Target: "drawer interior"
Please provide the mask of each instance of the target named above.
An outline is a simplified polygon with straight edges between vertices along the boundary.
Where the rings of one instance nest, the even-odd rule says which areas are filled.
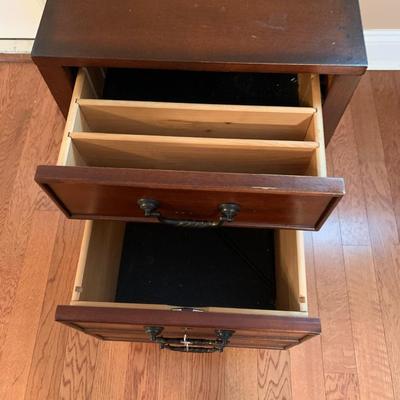
[[[211,312],[254,313],[269,315],[290,315],[307,316],[307,309],[303,242],[301,231],[250,229],[246,228],[186,229],[154,224],[129,223],[114,221],[87,221],[72,299],[71,305],[102,306],[124,308],[144,308],[168,310],[188,307]]]
[[[119,271],[118,284],[115,298],[116,302],[135,303],[170,304],[185,307],[225,307],[275,309],[274,231],[267,229],[225,228],[214,229],[182,228],[160,224],[127,223],[125,232]]]
[[[299,75],[162,71],[112,69],[108,71],[82,69],[78,74],[63,144],[58,163],[60,165],[218,172],[326,176],[320,88],[318,75],[304,74]]]
[[[291,74],[220,72],[200,71],[181,71],[173,70],[108,68],[105,72],[104,86],[101,97],[105,99],[185,103],[226,104],[274,106],[288,106],[295,107],[299,105],[297,74]]]

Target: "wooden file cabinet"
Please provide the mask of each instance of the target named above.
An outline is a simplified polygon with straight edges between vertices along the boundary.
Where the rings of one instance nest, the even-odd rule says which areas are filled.
[[[110,5],[73,1],[67,3],[48,0],[32,56],[66,117],[66,126],[57,166],[38,166],[35,179],[69,218],[87,219],[71,304],[58,306],[56,320],[106,340],[152,341],[172,350],[204,352],[220,351],[226,346],[286,349],[321,332],[319,320],[307,316],[306,271],[302,230],[318,230],[344,194],[344,180],[326,176],[325,148],[367,64],[357,2],[336,1],[334,9],[324,8],[329,2],[272,2],[257,1],[246,9],[240,1],[222,3],[209,1],[196,4],[184,2],[131,2],[120,0]],[[124,302],[118,298],[122,260],[143,250],[145,240],[127,244],[125,232],[133,222],[136,231],[160,224],[170,226],[171,238],[175,229],[203,229],[207,232],[241,229],[241,236],[253,235],[255,230],[272,229],[273,260],[265,261],[274,276],[275,307],[247,307],[235,302],[221,305],[211,296],[191,305],[190,292],[183,305],[174,303],[174,293],[161,296],[162,304],[155,300]],[[146,256],[157,260],[158,241]],[[219,242],[215,241],[202,251],[218,251]],[[139,276],[132,288],[148,284]],[[179,268],[186,270],[191,266],[180,260]],[[193,290],[208,291],[199,283]]]

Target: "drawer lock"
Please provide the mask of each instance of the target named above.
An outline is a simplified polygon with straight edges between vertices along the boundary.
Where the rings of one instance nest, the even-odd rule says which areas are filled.
[[[217,227],[221,226],[226,222],[233,222],[234,218],[240,210],[240,205],[233,203],[224,203],[220,204],[218,208],[220,212],[220,216],[218,221],[187,220],[182,219],[177,219],[167,218],[163,217],[159,211],[157,211],[159,206],[159,202],[153,199],[141,198],[137,202],[140,209],[144,210],[144,217],[153,217],[158,218],[159,222],[170,225],[182,227],[197,228],[204,228]]]
[[[222,352],[225,346],[229,344],[229,340],[235,331],[229,330],[215,330],[216,339],[192,339],[188,338],[186,332],[183,336],[183,338],[166,338],[160,335],[164,328],[155,326],[148,327],[145,327],[145,331],[149,336],[150,340],[155,343],[160,344],[160,348],[175,351],[197,353],[205,353]]]

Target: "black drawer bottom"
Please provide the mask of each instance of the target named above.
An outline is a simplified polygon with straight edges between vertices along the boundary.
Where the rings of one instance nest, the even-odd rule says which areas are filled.
[[[174,102],[221,104],[257,105],[276,106],[299,106],[297,74],[251,73],[188,71],[164,70],[130,69],[109,68],[106,75],[103,98],[114,100],[132,100]]]
[[[187,307],[217,307],[275,309],[275,277],[274,231],[265,229],[230,228],[204,229],[178,228],[156,224],[127,223],[122,253],[116,298],[116,302],[135,303],[166,304]]]

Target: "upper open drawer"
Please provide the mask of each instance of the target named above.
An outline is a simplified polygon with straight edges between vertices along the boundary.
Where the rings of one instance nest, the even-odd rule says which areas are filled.
[[[327,178],[323,135],[319,75],[303,74],[297,76],[252,74],[216,75],[209,73],[182,73],[180,85],[174,86],[173,80],[180,76],[177,72],[157,72],[113,70],[108,73],[104,91],[102,71],[89,74],[85,69],[78,74],[57,166],[40,166],[37,171],[36,180],[69,217],[88,219],[136,219],[189,224],[196,220],[197,226],[215,225],[224,220],[233,225],[293,228],[318,230],[345,192],[342,178]],[[206,104],[207,98],[215,103]],[[169,95],[175,86],[177,91]]]

